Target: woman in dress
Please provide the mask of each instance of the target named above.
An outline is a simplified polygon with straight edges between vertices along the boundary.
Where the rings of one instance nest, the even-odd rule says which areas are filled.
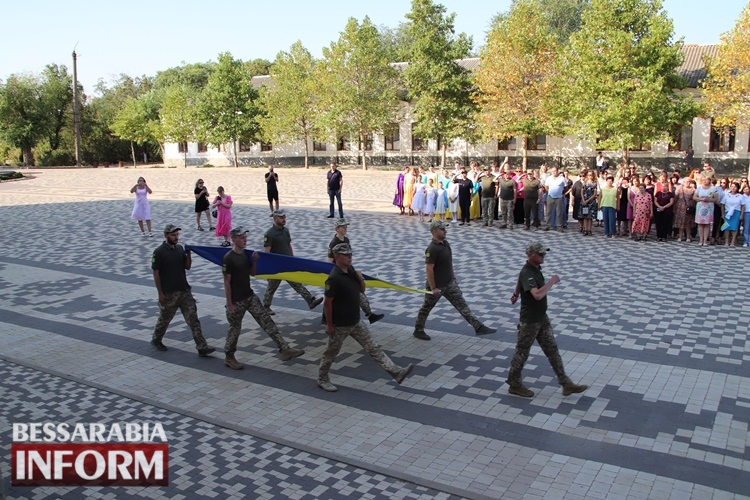
[[[684,241],[691,242],[690,234],[695,222],[695,210],[696,202],[693,198],[695,191],[695,180],[686,177],[682,185],[678,185],[675,195],[674,226],[679,230],[678,241]]]
[[[743,247],[750,247],[750,187],[746,183],[742,189],[743,197],[743,207],[744,211],[743,224],[743,238],[744,240]]]
[[[448,210],[450,211],[452,218],[451,223],[458,223],[459,196],[459,192],[460,186],[456,183],[452,181],[456,179],[456,175],[453,175],[451,181],[446,190],[446,194],[448,199]]]
[[[400,209],[400,215],[405,215],[404,202],[404,192],[405,174],[409,167],[405,167],[403,171],[399,174],[397,178],[396,185],[393,202],[393,205]]]
[[[591,235],[592,223],[597,214],[598,210],[597,197],[598,199],[598,185],[595,173],[593,171],[589,171],[583,184],[582,197],[582,201],[580,219],[582,219],[584,228],[584,236]]]
[[[672,227],[673,207],[675,200],[675,195],[672,191],[669,183],[665,181],[659,184],[661,189],[656,193],[654,200],[656,211],[654,216],[656,227],[657,240],[664,243],[667,239]]]
[[[632,228],[634,217],[634,199],[636,195],[639,191],[640,184],[641,184],[639,176],[636,174],[630,175],[630,187],[628,192],[627,201],[627,208],[628,230],[631,237],[634,237],[633,233]]]
[[[201,217],[204,212],[209,226],[209,230],[215,230],[215,227],[213,226],[209,208],[210,205],[209,200],[209,195],[202,179],[198,179],[195,185],[194,193],[196,201],[195,207],[197,227],[199,231],[204,231],[204,230],[200,223]]]
[[[650,228],[650,222],[653,215],[653,201],[652,197],[648,192],[645,184],[640,184],[638,193],[634,196],[633,203],[634,217],[632,229],[637,241],[645,241]]]
[[[218,237],[223,237],[224,241],[220,245],[226,247],[232,246],[229,238],[232,225],[232,215],[231,210],[233,203],[231,196],[226,194],[223,187],[219,186],[217,190],[218,194],[212,203],[212,207],[217,209],[217,219],[215,231],[215,235]]]
[[[152,190],[148,186],[144,178],[143,177],[139,177],[136,184],[131,188],[130,193],[135,193],[136,197],[133,210],[131,216],[131,220],[137,220],[143,237],[153,237],[151,222],[150,206],[147,198],[147,194],[152,194]],[[148,235],[144,230],[144,221],[147,223]]]
[[[617,197],[617,211],[616,215],[617,227],[617,236],[626,236],[629,234],[628,229],[628,209],[629,205],[628,200],[629,190],[630,186],[628,177],[624,177],[620,179],[620,185],[618,186]]]
[[[414,194],[416,180],[416,176],[412,167],[407,167],[406,172],[404,176],[404,190],[403,205],[408,211],[409,216],[415,215],[411,207]]]
[[[740,182],[733,182],[730,187],[730,191],[725,194],[721,202],[722,210],[722,217],[725,222],[721,228],[724,232],[725,242],[726,247],[730,246],[730,236],[731,238],[731,246],[736,246],[737,235],[739,228],[740,222],[744,217],[744,212],[745,208],[743,202],[743,195],[739,192],[740,186]]]
[[[426,195],[424,211],[427,215],[427,222],[432,222],[435,214],[437,202],[437,191],[434,186],[436,179],[428,178],[426,189]]]
[[[421,181],[421,176],[418,174],[416,177],[415,191],[413,199],[411,204],[411,208],[418,213],[419,218],[419,222],[424,222],[424,213],[426,193],[426,187]]]
[[[709,241],[711,224],[714,222],[714,204],[719,202],[716,186],[711,185],[711,178],[708,176],[701,176],[701,184],[694,193],[693,198],[696,202],[695,222],[698,226],[698,230],[700,246],[709,246]]]

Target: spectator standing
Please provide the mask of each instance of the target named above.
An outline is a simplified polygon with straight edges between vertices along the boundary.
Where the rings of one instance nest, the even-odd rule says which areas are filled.
[[[274,210],[274,201],[275,203],[275,210],[279,210],[279,194],[277,185],[279,181],[278,174],[274,170],[273,166],[269,164],[268,170],[265,174],[265,181],[267,189],[267,196],[271,215]]]
[[[137,220],[140,229],[143,237],[153,237],[151,222],[150,205],[147,198],[147,194],[152,194],[152,190],[147,184],[144,177],[139,177],[136,184],[131,188],[130,193],[135,193],[136,197],[133,210],[131,214],[131,220]],[[147,223],[148,235],[144,230],[144,221]]]
[[[207,220],[209,225],[209,230],[215,230],[215,227],[213,226],[209,208],[210,207],[209,196],[207,189],[202,179],[198,179],[195,185],[194,194],[196,200],[195,204],[195,208],[197,227],[198,231],[204,231],[204,230],[200,223],[201,218],[201,214],[205,214]]]
[[[666,241],[672,228],[673,208],[675,201],[675,195],[672,191],[668,182],[664,181],[659,184],[660,190],[656,193],[654,201],[656,211],[654,216],[656,227],[657,241],[664,242]]]
[[[217,210],[217,219],[215,231],[215,235],[224,239],[220,246],[227,247],[232,246],[229,240],[232,223],[232,214],[231,209],[233,205],[233,201],[230,195],[226,194],[223,187],[219,186],[217,189],[217,195],[212,203],[212,207]]]
[[[343,177],[341,172],[339,171],[336,163],[332,162],[330,165],[330,169],[327,175],[327,189],[330,203],[329,206],[329,214],[328,218],[334,218],[334,200],[337,200],[339,217],[344,218],[341,195],[343,187]]]

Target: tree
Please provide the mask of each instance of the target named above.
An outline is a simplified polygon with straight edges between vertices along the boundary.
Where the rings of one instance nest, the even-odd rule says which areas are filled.
[[[309,149],[309,141],[317,133],[316,120],[319,94],[318,85],[314,77],[315,60],[308,50],[299,41],[292,45],[289,52],[281,52],[277,55],[272,71],[273,82],[261,88],[259,106],[262,111],[260,122],[264,138],[271,142],[302,140],[305,150],[304,164],[308,169]]]
[[[133,165],[137,166],[134,143],[143,144],[151,142],[161,145],[162,139],[160,131],[159,114],[161,103],[160,95],[155,90],[136,98],[130,98],[116,114],[111,126],[115,135],[130,142]]]
[[[747,123],[750,119],[750,3],[745,8],[731,31],[722,35],[717,58],[706,60],[708,76],[703,83],[703,95],[704,104],[707,114],[713,117],[715,124],[720,127],[732,126],[743,122]]]
[[[350,18],[338,41],[323,49],[324,58],[316,67],[316,78],[320,83],[321,108],[318,124],[330,138],[337,140],[343,136],[355,139],[359,147],[363,168],[367,168],[366,155],[367,143],[375,132],[381,132],[398,118],[399,96],[398,75],[389,62],[378,31],[366,16],[361,24],[354,18]]]
[[[684,81],[676,71],[684,59],[680,52],[682,41],[673,42],[673,24],[662,8],[662,0],[592,0],[591,7],[584,12],[582,28],[571,36],[570,43],[561,64],[556,83],[560,90],[556,115],[568,124],[570,132],[595,141],[598,148],[622,150],[625,162],[629,163],[629,151],[634,147],[661,139],[677,124],[686,123],[697,113],[697,107],[691,97],[678,94],[676,90],[684,87]]]
[[[67,125],[73,121],[69,112],[72,108],[73,98],[72,76],[68,74],[67,67],[63,65],[48,64],[42,74],[41,90],[43,112],[49,117],[47,135],[50,149],[54,151],[60,147],[61,135]]]
[[[540,10],[545,23],[555,38],[558,46],[566,46],[571,35],[580,29],[582,21],[583,13],[590,5],[590,0],[532,0],[535,6]],[[500,13],[492,18],[490,25],[490,31],[507,18],[508,13]],[[517,4],[528,0],[513,0],[510,10],[511,12]]]
[[[164,90],[176,85],[183,85],[193,89],[199,92],[203,90],[207,84],[209,78],[215,67],[215,62],[187,64],[183,62],[182,66],[174,67],[158,72],[154,78],[153,85],[155,89],[162,89]]]
[[[185,143],[200,137],[200,122],[198,108],[198,103],[192,88],[185,85],[173,85],[167,89],[160,112],[160,118],[161,132],[165,140],[180,143]],[[187,147],[184,151],[184,166],[187,167]]]
[[[509,13],[490,32],[486,45],[481,54],[481,63],[475,74],[476,92],[474,98],[480,109],[478,116],[483,136],[492,140],[514,136],[524,139],[532,136],[555,133],[550,116],[550,102],[554,94],[553,79],[557,53],[556,38],[542,13],[538,0],[519,0],[514,2]],[[527,153],[524,147],[523,168],[527,167]]]
[[[266,59],[258,58],[251,60],[244,63],[246,69],[251,77],[256,76],[267,75],[271,74],[272,63]]]
[[[445,167],[447,147],[452,140],[463,137],[469,140],[476,135],[473,126],[476,107],[472,97],[472,85],[470,73],[456,61],[468,57],[472,49],[472,38],[463,33],[456,37],[454,26],[455,13],[445,16],[445,6],[435,4],[430,0],[412,0],[412,10],[407,14],[406,35],[412,43],[407,66],[402,74],[410,97],[414,104],[414,116],[417,121],[413,131],[425,138],[442,140],[442,154],[441,165]]]
[[[259,135],[259,127],[257,119],[258,109],[255,102],[258,94],[253,88],[251,82],[251,75],[241,61],[233,58],[230,52],[219,54],[218,62],[214,71],[210,76],[207,85],[202,94],[198,108],[201,125],[206,140],[212,144],[221,144],[231,142],[233,146],[234,166],[238,167],[237,149],[239,141],[257,142]]]
[[[11,74],[0,90],[0,133],[5,142],[22,150],[24,166],[34,166],[33,147],[46,135],[46,124],[41,101],[41,89],[38,79],[32,75],[21,75]]]
[[[406,23],[401,22],[396,28],[392,28],[382,25],[379,28],[381,43],[386,51],[387,57],[390,62],[402,62],[408,60],[412,42],[406,32]]]

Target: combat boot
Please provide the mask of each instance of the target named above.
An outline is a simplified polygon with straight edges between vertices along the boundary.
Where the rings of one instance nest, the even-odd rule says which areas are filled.
[[[564,397],[572,394],[584,392],[588,387],[587,385],[579,385],[571,383],[562,386],[562,390]]]
[[[391,374],[398,384],[401,384],[413,370],[414,366],[413,364],[409,364],[406,368],[399,369],[396,373]]]
[[[282,362],[283,361],[287,361],[293,358],[299,357],[305,353],[304,350],[288,347],[280,352]]]
[[[243,369],[243,364],[237,361],[233,354],[225,356],[225,365],[234,370],[239,370]]]

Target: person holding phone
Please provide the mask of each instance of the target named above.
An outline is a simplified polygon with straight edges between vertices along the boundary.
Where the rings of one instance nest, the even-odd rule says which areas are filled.
[[[210,207],[209,194],[202,179],[198,179],[195,185],[194,194],[196,200],[195,205],[197,228],[200,232],[204,230],[200,222],[201,218],[201,214],[205,214],[207,220],[209,225],[209,230],[215,230],[215,227],[213,226],[209,208]]]

